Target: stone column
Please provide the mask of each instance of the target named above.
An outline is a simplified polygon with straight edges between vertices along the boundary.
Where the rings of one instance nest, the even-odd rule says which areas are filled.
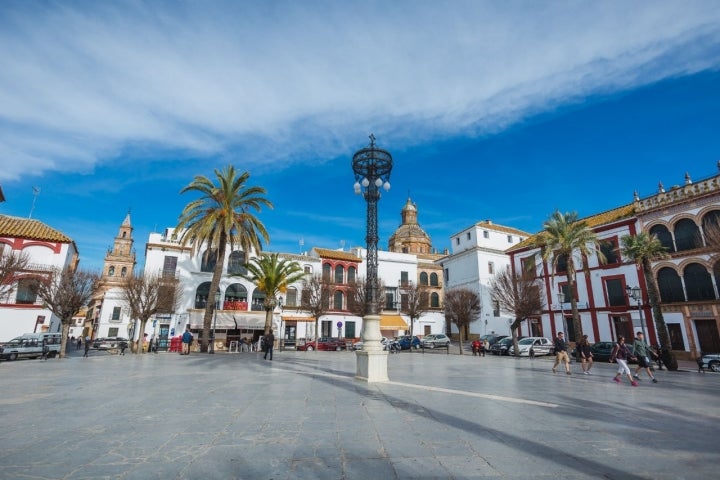
[[[387,372],[387,360],[388,352],[384,351],[381,343],[380,320],[380,315],[367,315],[363,317],[363,333],[362,337],[363,345],[363,349],[356,352],[357,359],[356,366],[356,379],[365,381],[369,383],[378,382],[385,382],[389,380]]]

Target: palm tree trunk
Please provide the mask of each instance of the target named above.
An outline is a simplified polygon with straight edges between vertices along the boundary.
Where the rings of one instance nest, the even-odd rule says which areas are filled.
[[[575,341],[577,344],[581,340],[583,335],[582,324],[578,311],[577,300],[575,297],[576,273],[572,264],[572,258],[568,262],[568,269],[567,273],[568,283],[568,287],[570,298],[573,327],[575,336]]]
[[[208,347],[209,337],[212,327],[213,314],[216,308],[215,295],[218,290],[224,266],[224,258],[226,249],[227,237],[223,231],[220,236],[215,267],[212,278],[205,310],[203,324],[203,332],[201,342],[201,352],[208,352]]]
[[[655,325],[660,342],[662,359],[668,369],[672,371],[677,370],[678,366],[676,357],[672,352],[672,347],[669,335],[660,304],[659,289],[655,278],[652,272],[651,261],[647,258],[643,258],[642,264],[643,266],[643,271],[647,285],[649,301],[652,309]]]
[[[266,308],[266,317],[265,322],[264,333],[265,335],[269,334],[269,332],[272,326],[272,320],[273,310]]]

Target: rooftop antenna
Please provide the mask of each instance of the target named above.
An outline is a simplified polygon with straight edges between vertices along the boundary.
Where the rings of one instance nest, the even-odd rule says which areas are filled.
[[[28,219],[31,219],[35,206],[37,198],[41,190],[40,187],[36,187],[34,186],[32,187],[33,193],[33,199]]]

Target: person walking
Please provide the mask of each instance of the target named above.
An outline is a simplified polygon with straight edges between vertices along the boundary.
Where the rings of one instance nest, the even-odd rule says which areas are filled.
[[[625,343],[625,339],[624,336],[619,336],[618,341],[611,354],[610,362],[616,361],[618,365],[618,370],[613,380],[615,382],[619,384],[621,383],[620,376],[625,373],[632,384],[630,385],[637,388],[638,384],[633,378],[627,363],[632,357],[632,353]]]
[[[479,339],[475,339],[471,344],[473,357],[474,356],[480,356],[481,346],[481,342]]]
[[[583,373],[587,375],[591,374],[591,369],[593,365],[593,357],[588,340],[588,335],[583,335],[583,337],[576,347],[578,358],[581,363]]]
[[[190,346],[192,342],[193,338],[193,336],[190,331],[190,327],[186,327],[186,329],[182,336],[182,355],[189,355],[190,351]]]
[[[80,350],[80,349],[82,345],[82,337],[80,336],[78,336],[76,346],[76,350]]]
[[[567,340],[565,340],[563,331],[558,333],[554,341],[554,345],[556,357],[555,362],[552,368],[552,372],[556,374],[556,369],[560,362],[564,362],[567,376],[571,374],[569,361]]]
[[[275,339],[272,328],[270,329],[268,334],[263,337],[264,342],[265,346],[264,352],[265,351],[264,359],[268,360],[267,359],[268,353],[270,357],[269,360],[272,362],[274,341]]]
[[[90,337],[88,334],[85,338],[84,345],[85,343],[84,353],[83,357],[88,357],[88,355],[90,348]]]
[[[636,358],[637,356],[638,365],[633,376],[635,380],[639,380],[639,373],[641,369],[644,369],[654,384],[659,382],[657,380],[654,376],[651,369],[652,362],[650,358],[654,353],[647,344],[644,339],[644,334],[641,332],[637,332],[636,337],[633,343],[633,353]]]

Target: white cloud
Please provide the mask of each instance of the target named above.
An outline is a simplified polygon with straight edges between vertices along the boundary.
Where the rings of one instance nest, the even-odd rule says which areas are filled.
[[[83,171],[135,144],[216,156],[237,148],[257,162],[316,160],[351,151],[374,130],[382,143],[411,145],[450,135],[477,135],[502,129],[526,116],[594,94],[628,89],[669,77],[717,68],[720,63],[720,10],[715,2],[465,2],[259,2],[167,2],[73,2],[71,7],[43,2],[18,2],[4,5],[0,31],[0,181],[50,169]]]

